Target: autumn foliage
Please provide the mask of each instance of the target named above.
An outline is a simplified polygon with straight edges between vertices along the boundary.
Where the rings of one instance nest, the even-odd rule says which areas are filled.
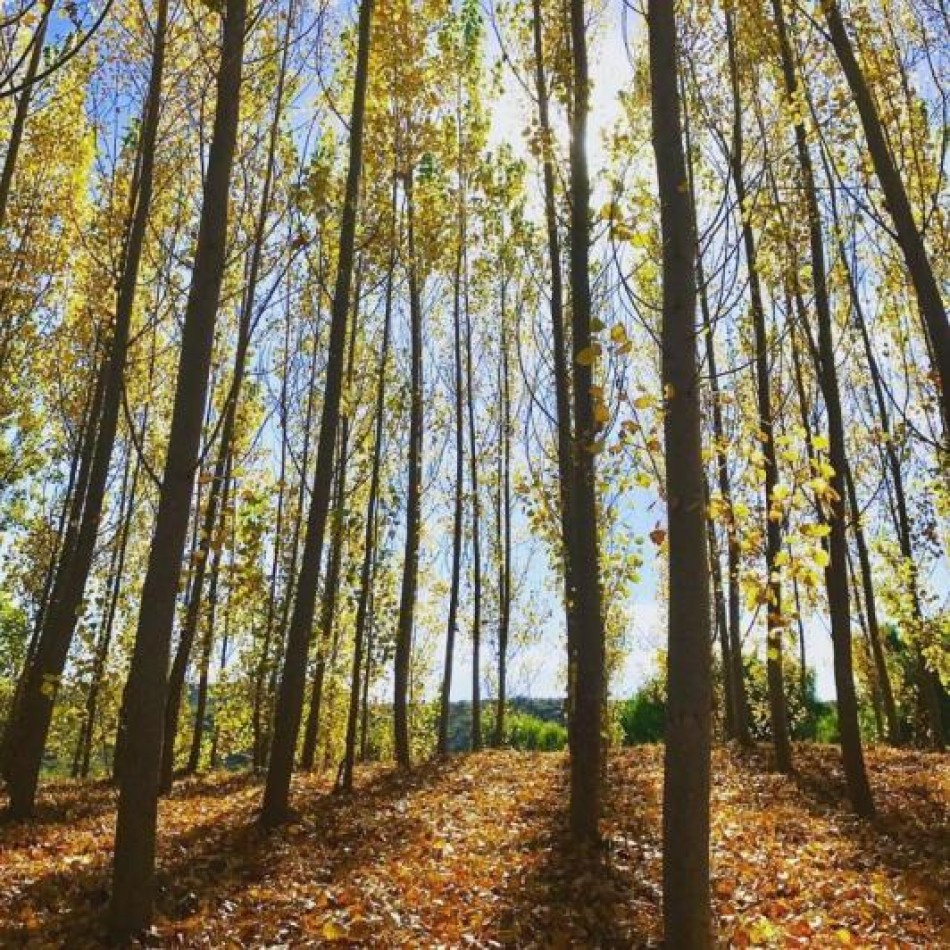
[[[565,818],[566,760],[559,754],[488,751],[402,773],[383,766],[358,769],[353,795],[334,795],[328,776],[298,775],[293,782],[299,813],[292,824],[266,833],[254,821],[260,797],[259,781],[246,775],[213,774],[181,783],[161,806],[158,915],[145,943],[166,946],[474,946],[657,946],[660,942],[662,749],[648,745],[611,756],[607,771],[603,854],[573,852]],[[745,754],[722,748],[715,753],[712,813],[713,906],[719,939],[738,947],[937,947],[950,935],[944,899],[950,885],[950,768],[945,757],[883,748],[869,751],[868,763],[881,814],[874,824],[860,822],[842,806],[843,778],[834,748],[802,745],[795,748],[799,771],[794,777],[766,773],[758,751]],[[114,820],[114,792],[107,786],[62,782],[43,787],[37,822],[0,828],[0,945],[81,947],[96,944],[101,934]]]

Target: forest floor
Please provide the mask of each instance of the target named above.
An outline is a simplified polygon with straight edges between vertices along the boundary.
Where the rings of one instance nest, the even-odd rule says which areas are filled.
[[[298,821],[268,833],[254,824],[261,791],[259,780],[246,775],[217,774],[181,782],[160,808],[160,910],[146,943],[153,946],[608,947],[657,946],[660,936],[662,749],[642,747],[613,754],[608,769],[604,852],[598,859],[571,851],[565,834],[566,758],[554,753],[486,752],[419,767],[405,775],[377,765],[360,770],[354,795],[333,795],[328,776],[298,776],[293,784]],[[795,777],[766,773],[763,753],[715,752],[713,800],[713,895],[721,945],[797,947],[950,947],[950,758],[910,751],[869,750],[868,764],[880,814],[874,822],[862,822],[848,814],[836,748],[799,745]],[[0,946],[84,947],[97,945],[105,912],[114,822],[114,792],[106,784],[59,783],[45,785],[35,823],[0,826]]]

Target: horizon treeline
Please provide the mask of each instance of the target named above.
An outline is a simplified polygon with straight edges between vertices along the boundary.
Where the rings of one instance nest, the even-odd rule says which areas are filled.
[[[471,747],[505,744],[514,670],[542,644],[561,651],[570,765],[569,830],[580,846],[597,844],[611,689],[632,649],[635,601],[657,599],[666,633],[659,680],[665,703],[664,914],[669,946],[708,946],[710,743],[769,737],[771,768],[794,770],[790,717],[813,700],[813,652],[830,639],[838,732],[850,804],[861,817],[875,814],[863,742],[944,747],[950,620],[947,601],[948,278],[947,129],[950,14],[939,0],[454,1],[384,0],[307,4],[297,0],[9,0],[0,16],[0,762],[12,819],[32,817],[41,773],[51,763],[80,780],[107,770],[119,790],[110,927],[119,938],[142,931],[152,918],[158,801],[176,779],[244,754],[264,778],[260,822],[271,827],[289,818],[293,770],[333,769],[339,790],[351,792],[356,762],[390,756],[401,767],[449,752],[450,703],[469,699]],[[606,103],[597,81],[617,83],[619,95]]]

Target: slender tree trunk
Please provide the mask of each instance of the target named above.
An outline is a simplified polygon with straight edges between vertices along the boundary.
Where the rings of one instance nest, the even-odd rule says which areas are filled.
[[[366,666],[368,671],[367,620],[374,559],[378,500],[386,403],[386,375],[390,344],[395,253],[396,186],[394,176],[392,208],[393,228],[390,236],[392,241],[385,294],[383,337],[377,377],[374,437],[370,481],[364,527],[364,543],[354,633],[354,642],[350,697],[348,711],[343,764],[340,783],[342,790],[352,790],[361,687],[365,652],[367,656]],[[368,672],[364,694],[368,691]]]
[[[732,663],[726,615],[726,607],[717,534],[714,519],[706,517],[706,528],[713,607],[711,615],[715,632],[714,639],[718,638],[721,652],[723,676],[723,695],[724,730],[726,738],[731,739],[737,736],[735,697],[731,679]],[[708,482],[704,481],[707,499],[708,497]]]
[[[287,464],[289,439],[288,416],[288,389],[291,313],[291,270],[288,266],[287,304],[285,310],[283,350],[279,403],[281,440],[280,445],[279,478],[274,547],[268,589],[268,606],[259,658],[255,669],[251,719],[253,740],[252,765],[255,771],[262,769],[267,759],[267,744],[265,733],[266,686],[272,642],[278,619],[278,590],[283,552],[283,544],[286,497]],[[314,385],[316,344],[312,350],[307,406],[308,420],[304,431],[309,434]],[[299,521],[298,517],[293,527],[293,558],[295,563]],[[307,473],[307,454],[305,451],[302,466],[302,483]],[[286,603],[288,593],[286,590],[283,597]]]
[[[767,590],[767,672],[770,718],[776,770],[787,773],[793,768],[783,672],[783,635],[785,627],[782,603],[781,569],[776,562],[782,548],[782,513],[773,509],[778,472],[771,401],[771,381],[768,339],[762,291],[758,270],[756,241],[748,217],[745,213],[747,195],[744,179],[742,108],[739,84],[739,71],[734,29],[734,14],[730,9],[726,14],[730,70],[730,82],[733,101],[733,127],[731,173],[740,215],[749,286],[754,336],[759,437],[764,465],[764,502],[766,549],[765,567]]]
[[[84,708],[84,714],[73,772],[73,777],[87,778],[90,770],[91,754],[99,697],[113,637],[115,621],[121,589],[132,519],[135,508],[136,494],[141,465],[141,459],[132,460],[135,449],[129,444],[117,509],[119,522],[109,566],[110,583],[106,609],[95,648],[93,665]]]
[[[55,537],[24,660],[17,676],[7,718],[4,723],[2,739],[0,743],[0,774],[7,779],[10,744],[15,732],[15,721],[30,670],[43,629],[58,566],[75,542],[75,529],[79,523],[95,441],[105,376],[104,361],[86,401],[85,411],[72,455],[67,485],[63,497]]]
[[[140,149],[141,167],[119,286],[116,313],[103,388],[101,416],[96,416],[98,425],[75,546],[64,547],[43,628],[23,690],[11,738],[18,754],[8,762],[7,776],[11,815],[24,818],[32,813],[39,772],[58,687],[79,617],[93,558],[115,441],[135,294],[151,201],[156,141],[164,63],[167,1],[159,0],[151,74],[146,100]]]
[[[507,694],[507,666],[509,643],[512,590],[511,579],[512,559],[511,508],[511,452],[512,432],[507,300],[507,277],[502,259],[499,263],[501,268],[500,309],[500,338],[501,360],[500,371],[502,447],[500,456],[498,520],[499,540],[499,570],[498,585],[499,607],[498,656],[498,690],[493,744],[498,748],[504,743]]]
[[[229,499],[232,483],[233,451],[228,453],[223,475],[223,484],[218,521],[214,529],[216,536],[209,539],[211,550],[211,562],[207,618],[199,664],[198,690],[189,756],[185,768],[185,774],[194,774],[198,769],[207,711],[209,686],[210,666],[213,649],[215,624],[218,602],[223,544],[228,518]]]
[[[594,446],[597,428],[593,412],[591,359],[582,359],[575,364],[574,407],[575,432],[571,474],[571,542],[567,555],[572,560],[573,600],[576,605],[576,641],[569,674],[576,687],[568,692],[573,698],[573,720],[570,732],[571,774],[570,825],[573,837],[580,842],[595,842],[599,837],[599,820],[601,808],[602,729],[605,665],[604,623],[602,614]],[[570,269],[572,337],[575,356],[589,353],[591,344],[591,301],[589,263],[590,235],[590,191],[586,147],[590,89],[587,61],[585,0],[570,0],[571,55],[573,71],[570,162]]]
[[[194,565],[185,618],[169,677],[160,789],[164,795],[171,791],[174,767],[174,753],[185,681],[200,617],[211,542],[227,490],[225,471],[231,463],[237,414],[254,324],[254,312],[271,200],[293,16],[288,14],[285,25],[282,54],[278,73],[273,116],[270,127],[263,183],[249,259],[247,277],[238,322],[238,334],[229,389],[225,399],[219,442]]]
[[[342,426],[337,460],[331,530],[331,541],[317,628],[318,638],[314,680],[311,690],[311,700],[304,731],[304,738],[299,767],[305,771],[311,771],[314,767],[322,711],[327,667],[332,668],[333,649],[339,628],[334,619],[342,565],[343,547],[343,511],[345,499],[347,439],[348,419],[344,417]]]
[[[348,167],[342,216],[336,281],[333,297],[325,390],[312,494],[300,570],[287,640],[274,720],[274,732],[261,815],[261,823],[268,827],[284,821],[288,813],[290,784],[305,692],[306,664],[310,643],[325,525],[329,508],[334,454],[340,414],[344,354],[353,269],[362,157],[363,130],[370,47],[373,0],[361,0],[360,6],[355,80],[350,127]]]
[[[472,495],[471,506],[473,597],[472,643],[472,723],[471,746],[473,751],[481,750],[483,744],[481,718],[481,675],[482,577],[480,524],[481,520],[481,509],[478,473],[478,453],[475,423],[472,327],[468,286],[469,281],[465,243],[467,237],[463,228],[462,258],[463,262],[465,333],[465,350],[470,479]]]
[[[933,375],[943,416],[944,439],[950,434],[950,330],[945,305],[920,230],[916,224],[905,186],[887,143],[883,127],[870,88],[857,58],[837,0],[825,0],[822,5],[829,30],[829,37],[846,78],[860,116],[869,152],[915,292],[934,361]]]
[[[737,739],[742,746],[751,747],[752,741],[749,725],[749,710],[740,636],[739,543],[733,511],[733,496],[728,464],[728,444],[725,433],[716,356],[715,327],[710,308],[704,264],[701,249],[697,242],[696,259],[698,296],[704,329],[705,353],[710,384],[710,403],[718,490],[728,514],[726,534],[727,569],[729,580],[728,600],[726,596],[714,524],[710,521],[708,532],[710,557],[713,570],[713,586],[724,668],[723,672],[726,707],[727,733]],[[684,106],[683,125],[691,208],[694,221],[696,204],[690,133],[689,111]]]
[[[9,198],[32,98],[33,89],[41,60],[52,7],[52,0],[45,0],[40,19],[31,42],[32,46],[20,94],[17,101],[2,169],[0,173],[0,231],[6,222]]]
[[[852,806],[859,815],[869,817],[874,814],[874,803],[865,767],[859,727],[852,659],[843,478],[846,467],[844,426],[834,349],[833,327],[828,290],[821,216],[805,127],[801,121],[794,123],[796,149],[809,222],[810,259],[818,335],[818,374],[828,418],[829,459],[834,473],[828,480],[832,494],[827,503],[830,512],[829,561],[825,574],[831,621],[842,757]],[[782,0],[772,0],[786,94],[792,101],[799,93],[795,62],[786,27]]]
[[[465,422],[463,407],[464,392],[463,388],[461,342],[461,287],[463,250],[462,246],[463,238],[460,225],[453,286],[453,330],[455,433],[455,485],[453,515],[452,557],[444,668],[440,700],[440,711],[437,744],[437,753],[442,757],[449,756],[448,731],[450,713],[451,689],[460,594],[462,539],[464,508],[464,444]]]
[[[340,429],[330,550],[319,619],[315,677],[311,692],[311,702],[306,722],[300,768],[309,772],[314,766],[323,699],[329,647],[330,670],[332,675],[335,664],[339,635],[339,624],[335,623],[335,618],[343,556],[345,519],[347,471],[349,450],[350,414],[343,415]],[[357,274],[355,282],[353,317],[351,322],[345,385],[347,393],[352,390],[361,289],[361,266],[357,264]],[[331,693],[329,707],[333,708]]]
[[[864,531],[851,464],[847,464],[844,474],[853,532],[856,544],[867,625],[867,636],[874,667],[876,683],[887,724],[887,739],[890,744],[899,745],[899,722],[879,626],[870,556]]]
[[[709,817],[711,722],[710,596],[705,531],[704,468],[701,445],[701,396],[696,354],[696,236],[690,201],[686,188],[687,172],[681,132],[674,6],[665,0],[650,0],[648,9],[653,135],[660,199],[663,257],[662,365],[666,412],[664,421],[669,540],[669,609],[668,688],[663,821],[664,855],[664,916],[666,945],[693,949],[710,946]]]
[[[396,637],[394,664],[394,732],[396,760],[400,767],[408,768],[411,763],[409,719],[409,682],[415,605],[418,581],[420,533],[422,464],[424,435],[423,416],[422,312],[419,268],[414,237],[415,211],[413,192],[413,173],[411,169],[405,178],[407,223],[411,366],[410,393],[410,417],[405,551]]]
[[[153,907],[157,809],[170,642],[198,459],[208,387],[215,324],[225,266],[230,180],[238,128],[247,0],[228,0],[225,10],[221,58],[218,72],[214,121],[191,285],[185,312],[175,399],[155,526],[142,591],[140,613],[126,691],[127,738],[122,753],[109,928],[116,939],[130,939],[149,924]]]
[[[538,123],[544,146],[542,157],[545,226],[550,270],[550,308],[552,353],[555,399],[562,566],[564,587],[564,603],[568,653],[568,730],[572,732],[574,717],[573,693],[575,678],[570,671],[575,664],[575,645],[577,638],[577,605],[575,599],[574,560],[570,553],[573,546],[572,492],[573,488],[573,421],[571,409],[571,367],[568,360],[568,347],[565,338],[565,320],[560,237],[558,228],[552,131],[549,113],[549,92],[544,57],[541,0],[532,0],[532,25],[534,52],[535,91],[538,104]]]

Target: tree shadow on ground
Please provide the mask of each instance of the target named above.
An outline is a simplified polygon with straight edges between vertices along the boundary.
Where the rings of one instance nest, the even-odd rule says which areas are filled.
[[[841,863],[858,871],[874,866],[885,867],[907,879],[914,886],[915,898],[937,913],[943,915],[946,894],[950,892],[950,803],[934,782],[920,772],[920,753],[907,754],[901,750],[876,750],[877,754],[888,757],[887,767],[877,765],[875,756],[868,755],[867,768],[877,810],[876,816],[869,820],[859,818],[851,809],[838,747],[801,744],[795,746],[795,770],[790,777],[799,792],[802,806],[815,817],[832,821],[839,827],[842,838],[856,846],[852,855],[841,854]],[[762,767],[767,763],[761,752],[757,750],[743,755],[744,763],[751,768]],[[944,766],[947,758],[934,754],[934,769]],[[894,775],[903,771],[899,785],[894,782]],[[906,765],[899,764],[906,755]]]
[[[532,833],[517,844],[532,853],[523,873],[507,880],[499,896],[493,937],[502,945],[516,947],[557,947],[614,948],[654,947],[659,945],[659,883],[645,875],[645,869],[654,869],[650,858],[658,855],[657,830],[650,819],[658,805],[655,787],[647,776],[626,773],[612,775],[606,786],[604,840],[600,848],[580,848],[572,842],[568,827],[569,765],[565,758],[559,777],[545,801],[523,808],[520,818]],[[608,764],[608,771],[619,770],[621,763],[615,759]]]
[[[372,773],[349,795],[331,794],[326,783],[317,784],[309,777],[295,783],[296,820],[269,832],[256,823],[257,796],[243,796],[244,800],[220,813],[206,807],[220,795],[200,795],[201,781],[177,791],[173,798],[195,800],[196,822],[175,816],[181,830],[160,827],[156,909],[161,943],[182,924],[181,942],[187,942],[188,922],[217,915],[231,942],[293,942],[294,924],[314,902],[310,894],[298,902],[299,895],[281,893],[281,880],[290,865],[305,863],[310,891],[318,895],[364,863],[378,862],[397,850],[417,832],[417,820],[406,803],[406,797],[445,776],[454,764],[435,764],[404,772],[389,770]],[[69,854],[62,864],[28,879],[15,893],[16,916],[0,921],[0,946],[50,945],[77,948],[101,945],[106,937],[105,925],[111,869],[112,831],[93,854]],[[257,790],[248,776],[233,781],[232,792]],[[283,929],[277,934],[268,929],[268,919],[283,918]],[[239,903],[249,903],[238,916],[233,914]],[[201,821],[202,810],[213,811],[209,820]],[[246,896],[257,887],[261,894]]]
[[[108,779],[100,779],[92,781],[64,780],[45,782],[39,786],[33,818],[26,820],[11,820],[8,813],[6,795],[0,797],[0,847],[9,846],[11,841],[21,836],[24,828],[38,828],[76,822],[102,815],[115,810],[115,788]]]

